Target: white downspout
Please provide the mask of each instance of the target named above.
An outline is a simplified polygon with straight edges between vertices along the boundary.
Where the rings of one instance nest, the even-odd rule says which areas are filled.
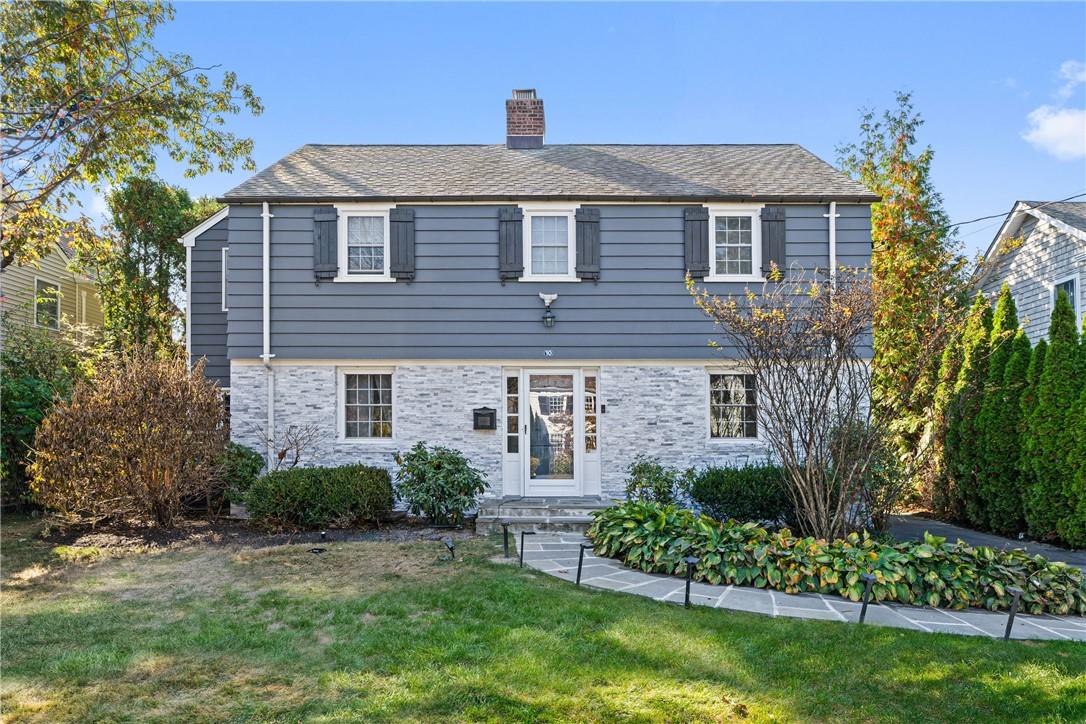
[[[263,351],[261,357],[264,364],[267,395],[267,468],[271,470],[275,456],[275,421],[274,414],[275,384],[274,371],[270,360],[275,356],[271,353],[270,302],[270,223],[272,216],[268,202],[263,202],[262,210],[262,333]]]
[[[831,289],[836,289],[837,269],[836,228],[836,219],[840,216],[837,212],[837,202],[833,201],[829,205],[829,213],[823,215],[829,218],[829,277]]]

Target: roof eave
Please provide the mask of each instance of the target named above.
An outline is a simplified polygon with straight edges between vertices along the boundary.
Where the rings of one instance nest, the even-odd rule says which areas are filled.
[[[419,203],[477,202],[559,201],[701,203],[727,202],[802,203],[826,203],[831,202],[865,204],[881,202],[881,197],[874,194],[795,194],[773,195],[730,194],[712,195],[637,195],[534,194],[530,195],[458,195],[436,196],[403,195],[385,196],[332,196],[328,195],[316,196],[265,196],[227,195],[217,198],[218,202],[226,204],[279,203],[301,204],[306,203],[369,202]]]

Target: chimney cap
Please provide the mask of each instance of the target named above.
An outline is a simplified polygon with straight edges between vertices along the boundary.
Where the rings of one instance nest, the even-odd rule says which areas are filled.
[[[526,89],[512,89],[512,98],[515,100],[533,100],[537,98],[536,91],[533,87]]]

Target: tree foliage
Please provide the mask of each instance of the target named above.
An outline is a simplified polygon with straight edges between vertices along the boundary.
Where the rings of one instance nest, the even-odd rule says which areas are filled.
[[[940,196],[929,179],[934,152],[929,145],[918,149],[916,135],[923,122],[906,92],[896,94],[897,107],[878,116],[872,111],[865,112],[860,123],[860,141],[838,149],[840,167],[883,199],[872,207],[872,266],[874,294],[872,400],[893,423],[894,438],[901,455],[924,456],[935,435],[933,420],[941,351],[957,332],[961,315],[964,259],[958,254]]]
[[[183,289],[185,278],[185,249],[176,239],[220,208],[212,199],[192,200],[186,191],[154,179],[131,178],[109,195],[109,204],[114,242],[109,250],[101,249],[93,255],[84,255],[83,262],[95,272],[107,338],[115,348],[151,346],[161,349],[176,346],[183,326],[180,310],[174,301]]]
[[[965,324],[962,342],[962,362],[955,381],[952,398],[947,408],[946,455],[944,464],[950,488],[947,497],[950,507],[943,512],[958,520],[967,519],[971,508],[975,511],[978,506],[981,457],[980,452],[983,440],[978,420],[986,384],[992,325],[992,308],[982,293],[977,293]]]
[[[244,169],[254,169],[251,140],[225,130],[226,117],[246,110],[258,115],[263,107],[249,85],[239,82],[234,73],[198,65],[187,55],[161,52],[152,45],[155,29],[173,18],[172,6],[158,0],[135,2],[66,0],[62,2],[11,2],[0,4],[0,32],[3,36],[2,67],[3,138],[0,156],[3,172],[3,267],[15,261],[33,262],[64,232],[78,250],[94,246],[96,240],[89,219],[64,220],[82,187],[102,191],[128,177],[154,173],[156,154],[163,153],[184,167],[189,177],[214,171],[232,171],[238,161]]]
[[[1026,520],[1030,534],[1043,540],[1065,535],[1069,532],[1061,524],[1069,518],[1070,508],[1064,484],[1068,476],[1067,455],[1074,443],[1074,422],[1072,416],[1082,385],[1079,366],[1078,334],[1074,312],[1065,291],[1060,290],[1056,298],[1048,334],[1049,344],[1038,382],[1035,405],[1029,417],[1028,430],[1029,448],[1026,459],[1031,478],[1025,501]]]
[[[966,516],[972,527],[988,528],[990,520],[990,503],[993,490],[1006,484],[1002,476],[1007,470],[1017,477],[1017,456],[1014,450],[1014,440],[1008,441],[1004,436],[1007,431],[1003,419],[1007,413],[1007,393],[1004,388],[1006,367],[1013,352],[1013,344],[1020,330],[1015,303],[1008,284],[1004,283],[997,298],[990,337],[986,379],[981,390],[981,403],[977,420],[977,466],[976,495],[969,496]],[[1011,427],[1015,440],[1018,432]]]
[[[984,425],[985,433],[985,476],[982,481],[981,494],[986,503],[988,529],[1006,536],[1014,535],[1024,530],[1022,477],[1020,468],[1021,454],[1021,398],[1028,385],[1027,375],[1032,351],[1029,339],[1021,328],[1010,342],[1010,354],[1005,365],[1001,386],[989,390],[992,401],[986,412]]]

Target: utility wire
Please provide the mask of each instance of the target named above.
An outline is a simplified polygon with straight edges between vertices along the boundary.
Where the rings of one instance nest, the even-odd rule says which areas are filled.
[[[1006,217],[1007,213],[1002,213],[979,217],[971,220],[949,224],[941,228],[949,229],[986,220]],[[1022,211],[1028,211],[1043,208],[1052,204],[1070,201],[1081,197],[1086,196],[1086,192],[1084,192],[1059,200],[1042,203],[1035,206],[1023,208]]]

